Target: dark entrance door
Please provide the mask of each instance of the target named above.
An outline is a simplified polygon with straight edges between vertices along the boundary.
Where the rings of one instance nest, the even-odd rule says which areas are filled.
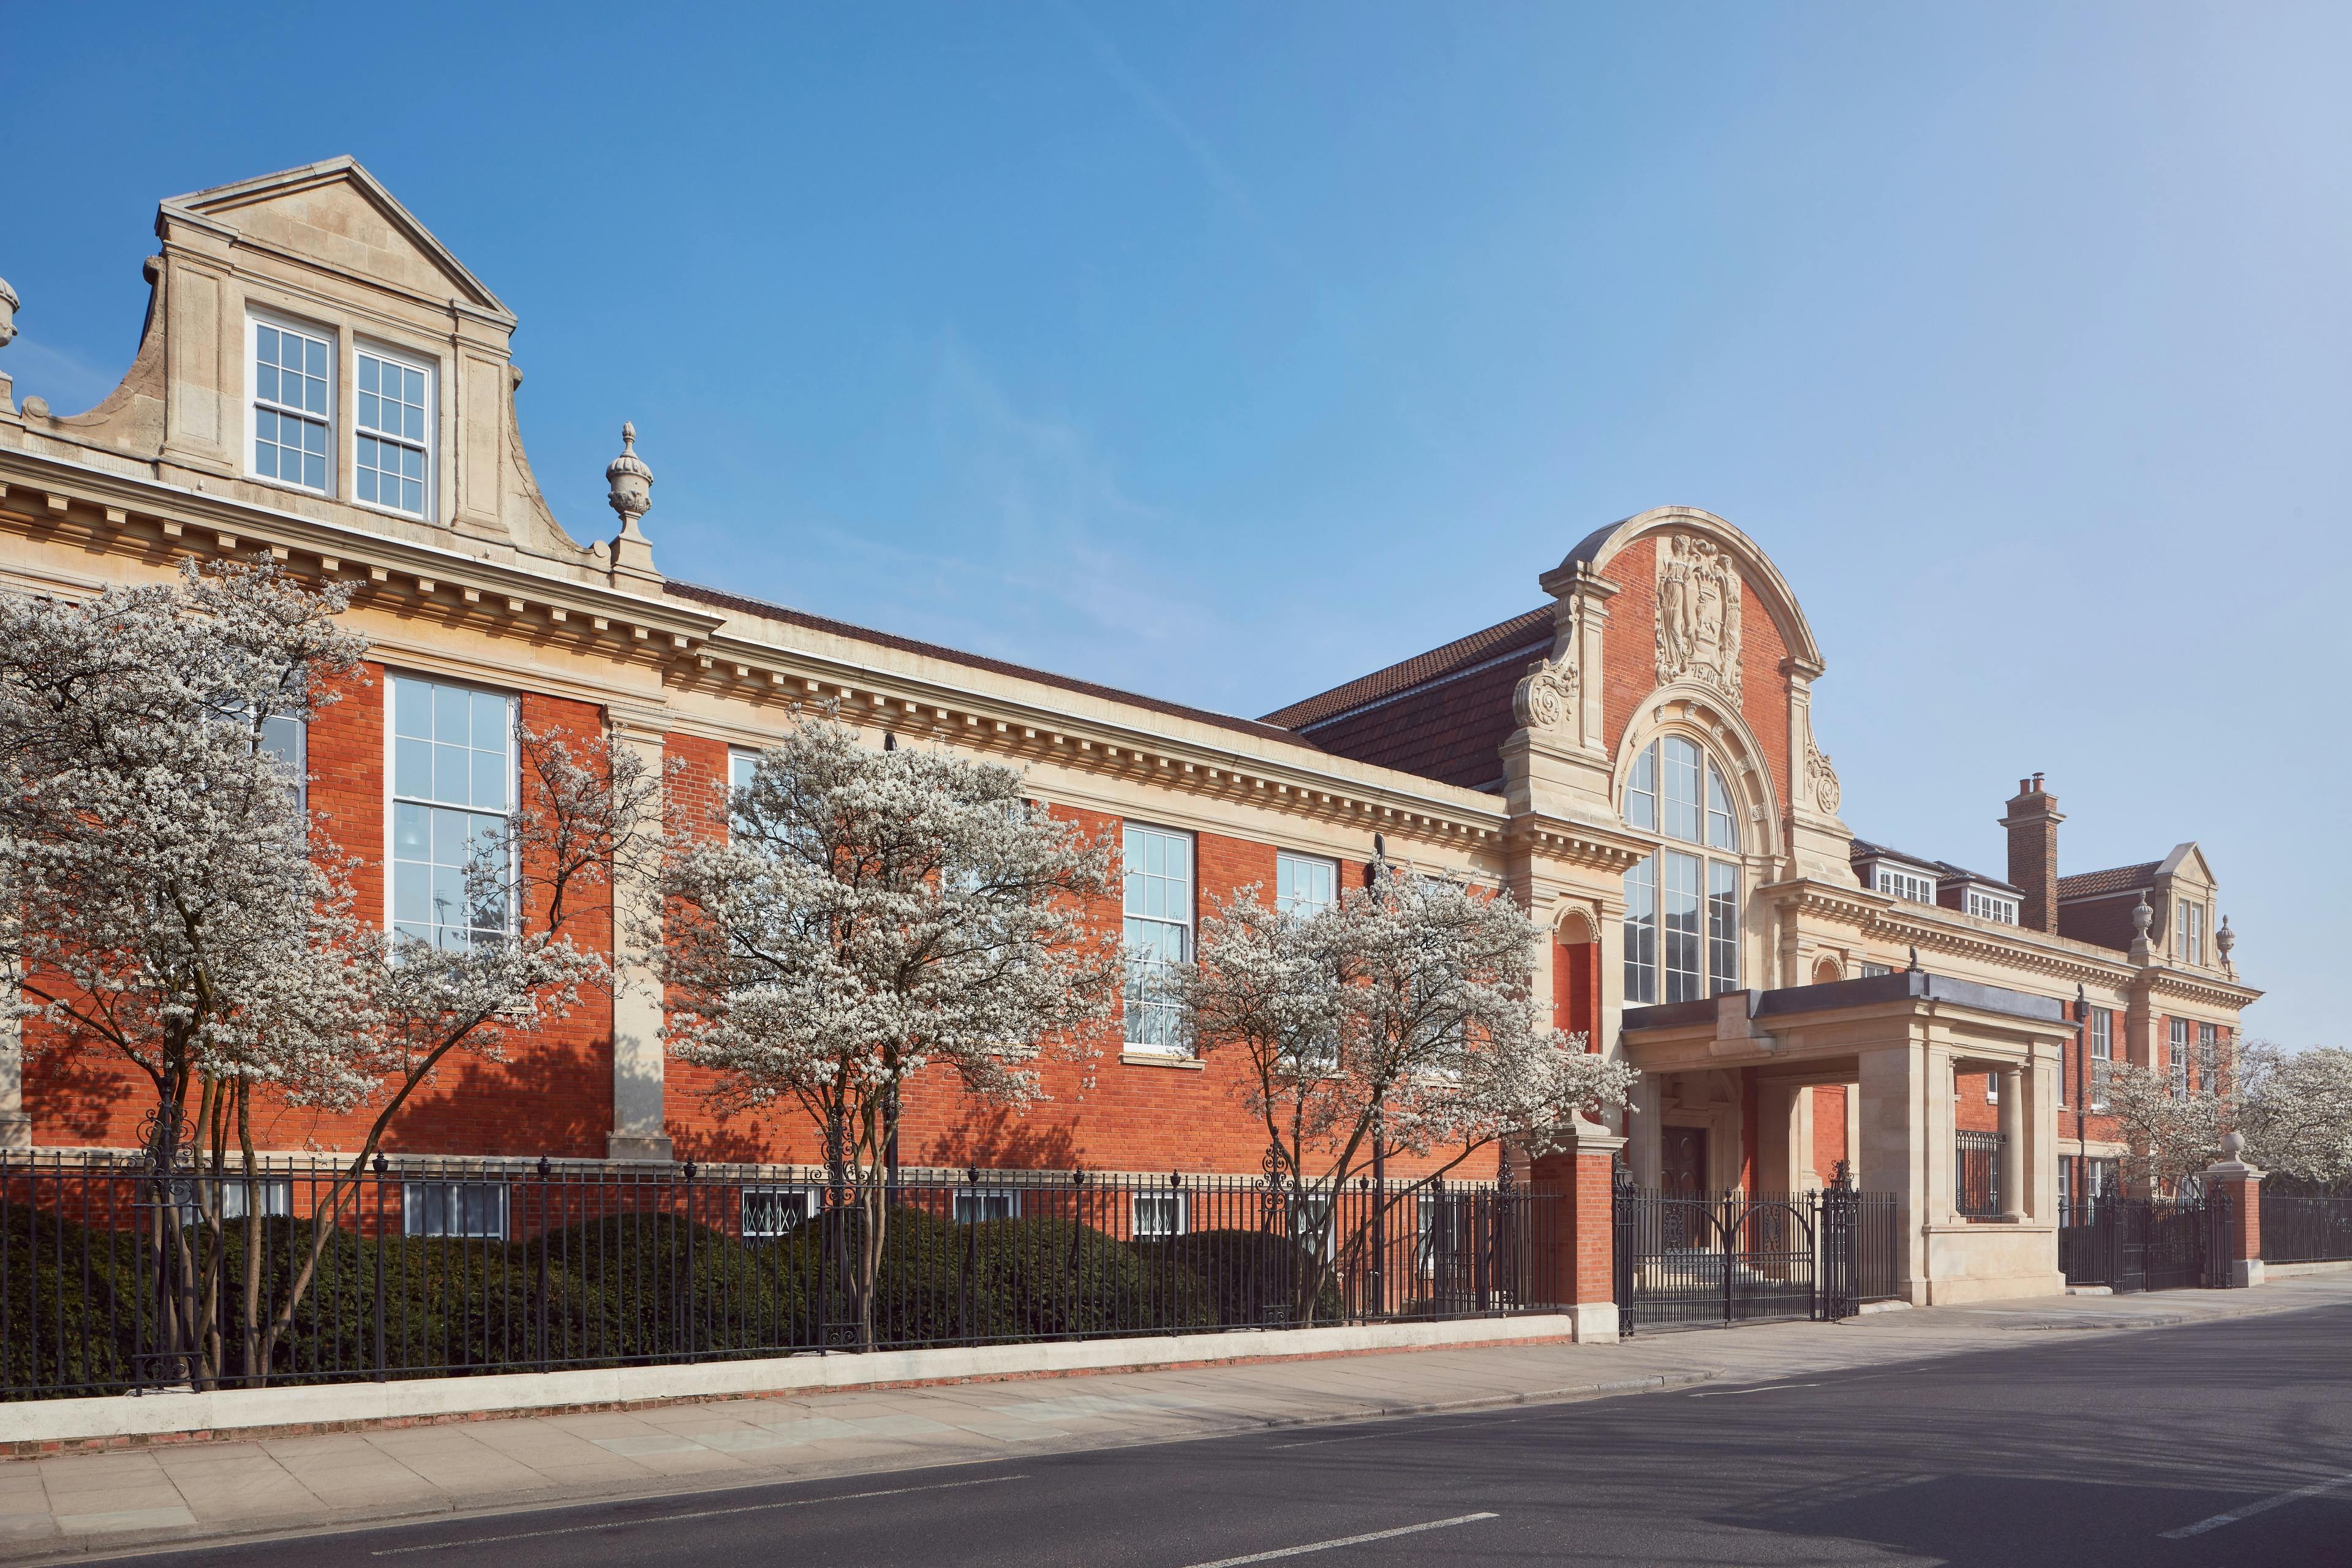
[[[1666,1193],[1696,1193],[1707,1190],[1707,1133],[1705,1129],[1667,1126],[1662,1131],[1663,1151],[1660,1186]]]

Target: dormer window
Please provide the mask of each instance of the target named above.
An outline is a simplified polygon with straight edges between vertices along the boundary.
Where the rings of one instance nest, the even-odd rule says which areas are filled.
[[[2204,910],[2201,904],[2183,900],[2176,902],[2179,917],[2176,926],[2176,944],[2178,956],[2187,963],[2202,965],[2204,959]]]
[[[1880,893],[1916,902],[1932,904],[1937,901],[1937,879],[1934,875],[1891,864],[1882,863],[1875,868],[1874,883],[1874,890]]]
[[[356,395],[353,482],[356,500],[418,518],[428,515],[432,375],[431,366],[369,347],[355,352]]]
[[[331,333],[257,318],[251,322],[253,473],[257,477],[321,493],[329,493],[334,347]]]
[[[1972,916],[1995,922],[2013,925],[2019,923],[2019,904],[2017,900],[1969,887],[1966,895],[1966,912]]]

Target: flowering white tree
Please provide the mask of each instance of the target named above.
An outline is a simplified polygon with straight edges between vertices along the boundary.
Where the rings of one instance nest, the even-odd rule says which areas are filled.
[[[786,739],[760,757],[750,783],[728,796],[726,833],[673,834],[660,963],[673,1002],[665,1040],[678,1058],[718,1070],[712,1099],[729,1108],[796,1102],[825,1137],[831,1183],[851,1190],[858,1258],[848,1278],[863,1344],[872,1342],[873,1292],[887,1227],[887,1169],[906,1080],[933,1066],[950,1068],[974,1099],[1015,1107],[1043,1097],[1037,1063],[1048,1053],[1075,1059],[1091,1056],[1120,980],[1115,935],[1087,906],[1113,890],[1113,848],[1024,801],[1017,772],[937,749],[874,750],[830,711],[803,718]]]
[[[2234,1084],[2239,1100],[2233,1123],[2246,1140],[2245,1157],[2255,1165],[2277,1176],[2316,1186],[2335,1186],[2352,1181],[2352,1051],[2340,1047],[2315,1047],[2291,1053],[2268,1041],[2248,1042],[2239,1052]]]
[[[355,665],[364,642],[336,624],[346,591],[312,592],[265,568],[190,569],[177,584],[114,588],[83,603],[0,597],[0,885],[7,889],[4,931],[18,984],[0,990],[0,1007],[38,1022],[35,1049],[113,1051],[153,1085],[145,1137],[157,1167],[210,1173],[188,1186],[216,1238],[226,1164],[234,1146],[252,1215],[252,1096],[257,1085],[306,1103],[341,1104],[367,1087],[350,1038],[373,1023],[373,934],[354,916],[345,868],[331,844],[313,833],[272,721],[308,720]],[[213,1373],[224,1363],[217,1315],[220,1252],[178,1248],[174,1310],[194,1302],[195,1320],[177,1325],[183,1340]]]
[[[1329,1215],[1339,1192],[1371,1165],[1376,1152],[1445,1152],[1437,1176],[1506,1139],[1534,1153],[1553,1148],[1577,1112],[1623,1105],[1637,1075],[1623,1064],[1579,1050],[1547,1022],[1532,989],[1538,929],[1510,898],[1486,896],[1450,880],[1394,875],[1381,867],[1370,887],[1348,891],[1338,902],[1305,915],[1269,907],[1252,886],[1220,902],[1204,924],[1198,960],[1176,982],[1190,1036],[1204,1057],[1229,1050],[1246,1058],[1241,1096],[1267,1135],[1268,1172],[1292,1192],[1296,1214]],[[1300,1309],[1310,1311],[1334,1258],[1311,1248],[1318,1267],[1300,1281]]]
[[[2131,1178],[2152,1190],[2178,1192],[2184,1178],[2197,1175],[2220,1158],[2220,1139],[2228,1127],[2230,1109],[2220,1095],[2208,1087],[2176,1097],[2165,1075],[2134,1064],[2117,1062],[2109,1069],[2108,1110],[2123,1126],[2129,1151],[2124,1164]]]
[[[527,782],[512,843],[483,844],[468,874],[469,898],[511,936],[449,950],[386,935],[354,909],[345,857],[310,813],[284,735],[317,714],[354,671],[365,641],[338,624],[349,590],[309,587],[266,566],[190,568],[177,584],[113,588],[84,603],[0,596],[0,952],[18,984],[0,988],[0,1008],[28,1021],[34,1051],[114,1053],[153,1086],[142,1137],[159,1190],[152,1213],[178,1287],[163,1294],[173,1339],[202,1384],[231,1373],[263,1376],[363,1171],[396,1113],[454,1050],[496,1056],[507,1034],[562,1015],[603,970],[564,929],[614,858],[643,843],[654,784],[628,754],[528,733],[520,739]],[[262,1216],[252,1121],[257,1092],[276,1102],[343,1113],[373,1101],[376,1111],[348,1166],[316,1201],[310,1239],[287,1292],[264,1301],[252,1231]],[[232,1344],[223,1321],[224,1224],[235,1208],[246,1220],[242,1306]]]
[[[2270,1042],[2248,1041],[2239,1048],[2222,1081],[2178,1097],[2162,1074],[2119,1063],[2112,1073],[2111,1109],[2125,1126],[2134,1175],[2169,1191],[2220,1160],[2222,1133],[2235,1129],[2245,1140],[2243,1158],[2270,1175],[2325,1186],[2352,1179],[2352,1051],[2328,1047],[2291,1053]]]

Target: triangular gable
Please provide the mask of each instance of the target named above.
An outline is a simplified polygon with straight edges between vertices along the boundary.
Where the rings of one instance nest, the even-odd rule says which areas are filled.
[[[449,294],[512,325],[514,317],[491,291],[352,157],[344,156],[167,199],[160,205],[163,214],[207,226],[229,226],[307,258],[328,260],[359,273],[430,294],[429,281],[436,279]]]
[[[2190,879],[2208,887],[2218,886],[2218,881],[2199,846],[2193,840],[2177,845],[2158,868],[2158,877],[2178,875],[2186,870]]]

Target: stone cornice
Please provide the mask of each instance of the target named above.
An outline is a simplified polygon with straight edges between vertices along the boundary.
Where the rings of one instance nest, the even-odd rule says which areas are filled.
[[[500,623],[522,622],[533,633],[578,638],[587,653],[599,639],[625,657],[685,653],[703,643],[723,618],[670,599],[648,597],[524,563],[486,559],[145,479],[133,479],[32,452],[0,447],[0,518],[35,535],[45,531],[78,532],[100,553],[163,553],[212,558],[273,559],[297,572],[357,586],[370,605],[400,612]]]
[[[2262,990],[2231,981],[2190,973],[2160,965],[2146,971],[2146,984],[2152,995],[2233,1010],[2248,1006],[2265,994]]]
[[[1464,799],[1472,793],[1392,772],[1381,780],[1320,764],[1333,760],[1306,745],[1269,742],[1295,756],[1244,750],[1171,734],[1150,726],[1076,713],[1014,694],[985,691],[931,677],[857,663],[835,657],[719,634],[691,656],[697,679],[715,689],[757,700],[837,704],[844,717],[919,739],[935,739],[1001,754],[1016,763],[1040,762],[1109,778],[1140,778],[1192,795],[1246,802],[1258,806],[1471,847],[1495,848],[1510,824],[1501,800]]]
[[[759,704],[836,701],[860,721],[1108,776],[1147,777],[1166,787],[1465,847],[1494,849],[1509,826],[1504,803],[1451,786],[1328,757],[1302,743],[1270,742],[1272,755],[1171,735],[1144,723],[1125,723],[816,653],[716,633],[727,618],[678,600],[631,594],[530,562],[499,562],[18,449],[0,448],[0,526],[78,537],[99,553],[275,560],[301,574],[354,585],[364,606],[398,616],[566,639],[581,656],[663,666],[673,687],[708,686]],[[769,726],[707,722],[679,712],[667,721],[669,729],[753,740]],[[1538,830],[1538,840],[1573,858],[1605,853],[1574,834]]]

